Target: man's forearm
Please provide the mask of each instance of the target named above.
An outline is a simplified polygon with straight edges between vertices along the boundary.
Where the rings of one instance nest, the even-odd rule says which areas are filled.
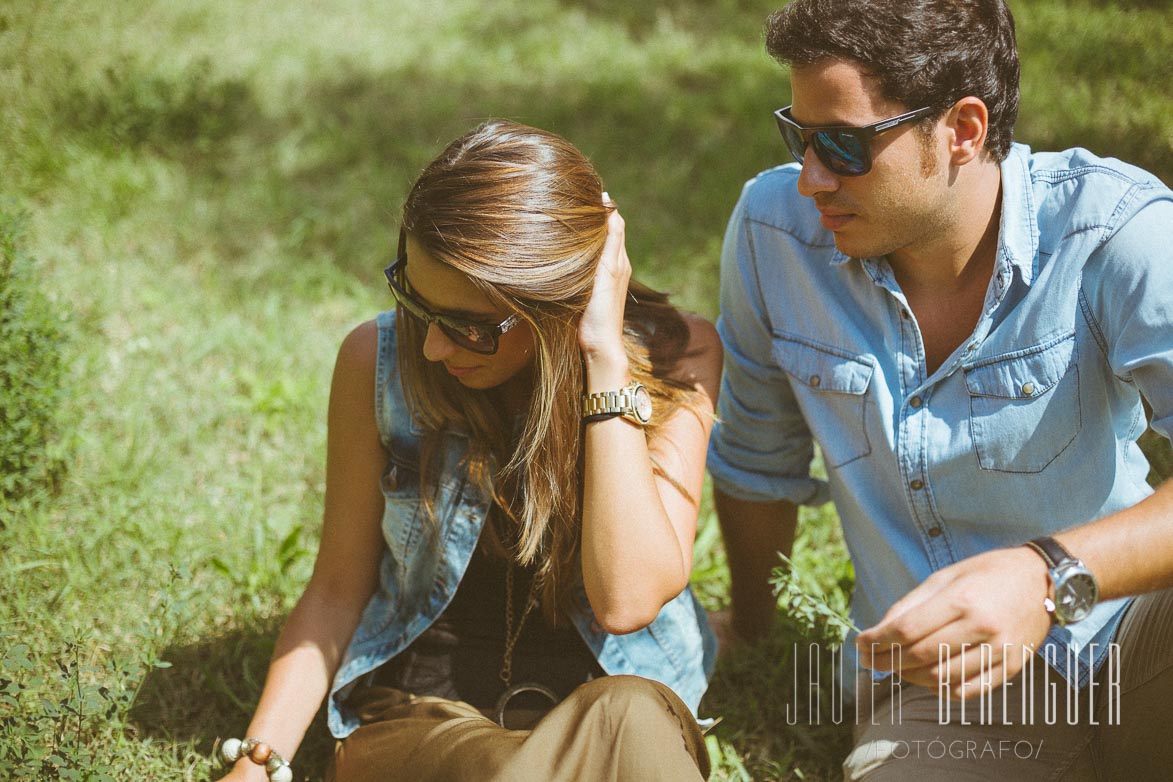
[[[765,635],[774,620],[776,601],[769,580],[772,571],[779,563],[778,552],[789,555],[794,540],[797,517],[797,506],[787,501],[761,503],[737,499],[716,490],[714,497],[731,576],[731,593],[733,605],[733,630],[746,640],[755,640]]]
[[[1056,536],[1076,557],[1082,559],[1099,581],[1101,600],[1129,596],[1173,586],[1173,480],[1166,480],[1152,496],[1129,508],[1089,524],[1069,530]]]

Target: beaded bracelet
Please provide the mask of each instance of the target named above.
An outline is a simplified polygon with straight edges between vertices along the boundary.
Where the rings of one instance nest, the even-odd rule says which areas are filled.
[[[242,757],[247,757],[254,763],[265,767],[270,782],[291,782],[293,776],[289,763],[282,758],[270,745],[256,738],[247,738],[243,740],[229,737],[221,746],[221,754],[226,763],[233,764]]]

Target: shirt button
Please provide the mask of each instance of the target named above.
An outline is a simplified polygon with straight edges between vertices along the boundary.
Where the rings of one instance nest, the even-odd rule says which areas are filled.
[[[909,404],[913,409],[918,409],[924,404],[920,396],[915,396],[910,399]]]
[[[924,488],[924,484],[922,480],[918,479],[913,479],[909,485],[912,490],[918,491]]]
[[[909,310],[902,310],[901,312],[901,316],[904,320],[908,320],[910,319],[910,315],[908,311]]]
[[[942,529],[938,526],[934,526],[928,530],[929,536],[934,538],[939,537],[942,533]]]
[[[1028,396],[1032,395],[1035,391],[1035,385],[1031,382],[1027,382],[1022,385],[1021,390],[1023,394]]]
[[[812,375],[809,379],[809,383],[812,387],[816,388],[821,385],[821,377],[818,375]]]

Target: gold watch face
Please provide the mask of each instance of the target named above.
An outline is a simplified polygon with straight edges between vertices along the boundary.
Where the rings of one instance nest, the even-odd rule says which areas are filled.
[[[635,389],[633,402],[634,408],[634,414],[641,424],[645,424],[649,422],[652,415],[652,402],[651,397],[646,388],[641,385]]]

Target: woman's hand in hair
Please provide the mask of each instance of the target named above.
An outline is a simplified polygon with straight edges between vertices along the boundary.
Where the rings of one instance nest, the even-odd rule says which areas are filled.
[[[618,387],[627,382],[627,360],[623,342],[623,320],[629,280],[631,276],[631,265],[626,251],[624,220],[614,208],[607,221],[608,233],[597,268],[591,298],[579,325],[579,342],[585,362],[592,375],[607,375],[599,378]],[[614,205],[604,193],[604,203]]]

